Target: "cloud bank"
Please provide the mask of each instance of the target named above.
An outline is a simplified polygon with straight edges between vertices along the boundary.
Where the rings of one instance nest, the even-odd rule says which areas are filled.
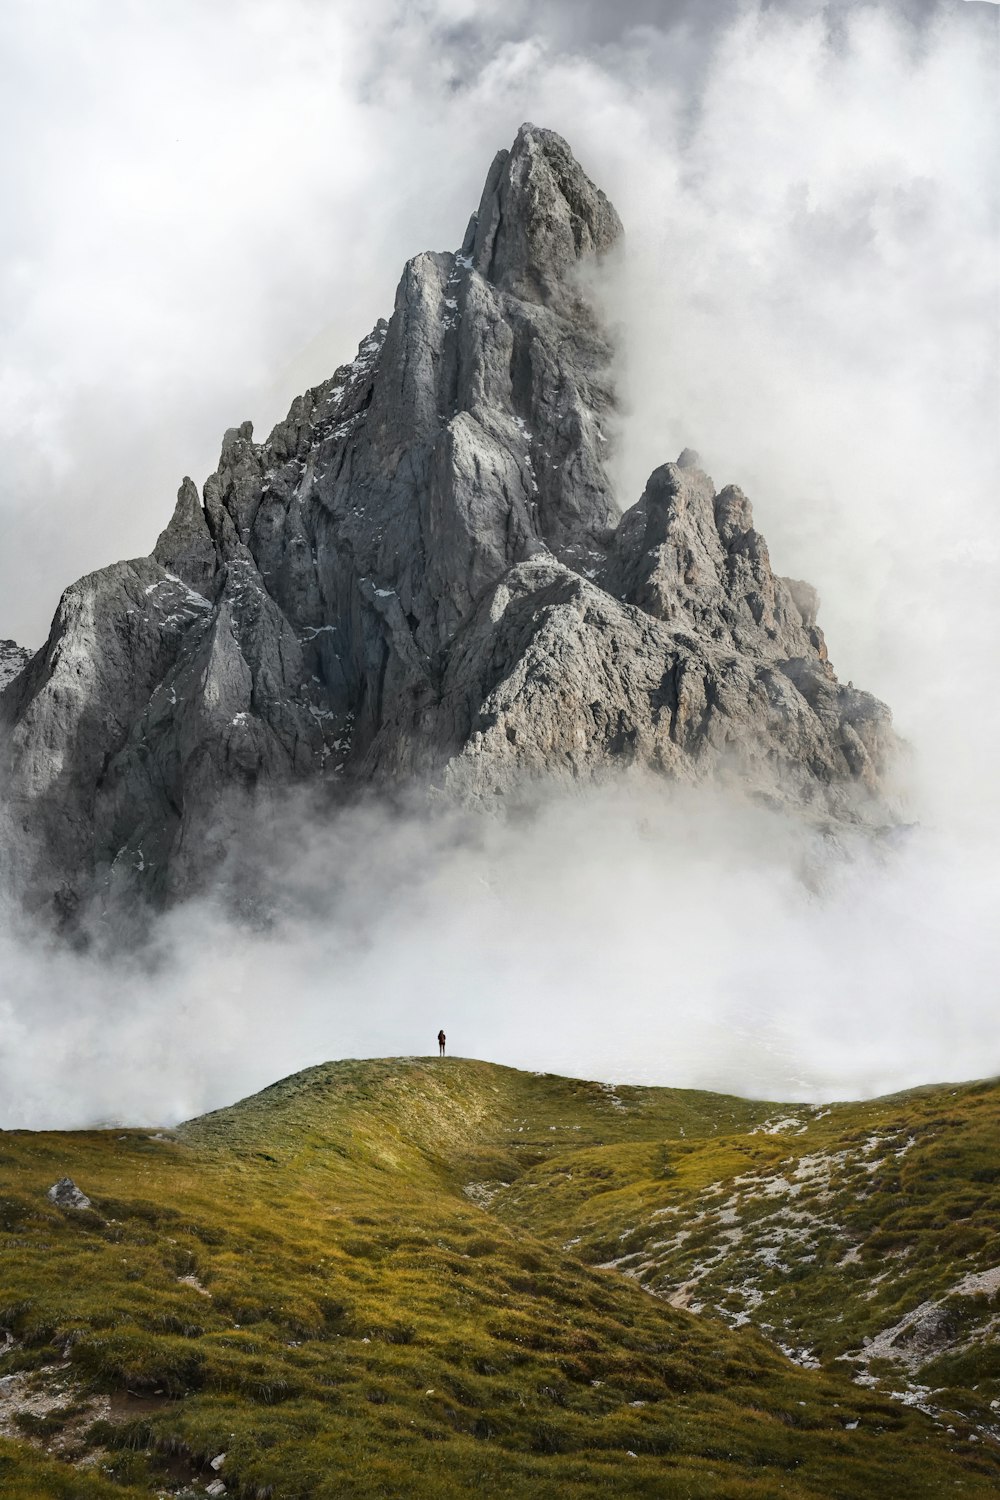
[[[833,840],[786,818],[712,795],[635,780],[574,797],[552,797],[523,822],[456,813],[433,820],[360,808],[318,834],[288,813],[270,850],[269,922],[237,925],[216,903],[198,902],[168,914],[143,954],[108,959],[1,937],[0,1125],[71,1127],[103,1120],[169,1124],[254,1090],[302,1066],[339,1056],[428,1054],[442,1025],[455,1054],[615,1081],[713,1088],[764,1097],[819,1100],[871,1094],[938,1079],[978,1076],[1000,1063],[994,1016],[1000,937],[991,918],[1000,895],[992,847],[957,845],[929,830],[912,830],[882,844]]]
[[[405,255],[458,244],[491,156],[525,117],[560,130],[623,214],[629,248],[600,291],[620,334],[623,410],[616,472],[623,505],[634,502],[651,467],[692,444],[716,479],[746,488],[779,571],[815,582],[837,671],[887,699],[909,744],[913,832],[886,847],[842,850],[758,813],[634,788],[551,805],[532,826],[345,820],[288,867],[283,918],[266,933],[237,928],[209,905],[170,914],[142,962],[60,954],[0,923],[0,1125],[83,1124],[102,1117],[169,1122],[329,1056],[427,1050],[442,1023],[460,1050],[525,1066],[793,1097],[845,1096],[1000,1068],[995,1009],[998,798],[995,779],[998,516],[996,8],[978,4],[650,3],[597,4],[374,0],[364,8],[256,0],[143,9],[56,1],[4,10],[5,216],[0,242],[2,281],[0,634],[39,644],[62,585],[115,557],[149,551],[184,471],[201,479],[214,465],[222,430],[249,415],[265,431],[299,391],[340,364],[390,304]]]

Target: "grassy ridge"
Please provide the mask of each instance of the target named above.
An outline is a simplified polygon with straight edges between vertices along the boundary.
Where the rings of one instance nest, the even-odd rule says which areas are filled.
[[[315,1068],[166,1136],[140,1131],[0,1135],[0,1324],[14,1340],[0,1361],[18,1391],[44,1393],[55,1408],[22,1426],[23,1441],[0,1445],[4,1495],[203,1493],[217,1455],[229,1495],[317,1496],[616,1495],[670,1497],[890,1497],[987,1496],[1000,1485],[997,1454],[850,1380],[845,1366],[800,1370],[749,1326],[736,1331],[647,1296],[620,1272],[584,1264],[622,1246],[643,1215],[700,1198],[711,1184],[759,1159],[769,1167],[782,1142],[762,1131],[776,1107],[726,1097],[670,1090],[620,1090],[468,1062],[406,1059]],[[46,1202],[45,1189],[67,1174],[93,1199],[93,1212],[67,1213]],[[94,1472],[67,1491],[66,1476],[89,1458]]]

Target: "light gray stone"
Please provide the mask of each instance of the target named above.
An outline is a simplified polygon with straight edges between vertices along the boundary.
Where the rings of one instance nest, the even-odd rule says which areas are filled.
[[[77,1211],[83,1211],[91,1209],[92,1205],[91,1201],[76,1185],[70,1177],[64,1177],[49,1189],[47,1195],[48,1199],[64,1210]]]

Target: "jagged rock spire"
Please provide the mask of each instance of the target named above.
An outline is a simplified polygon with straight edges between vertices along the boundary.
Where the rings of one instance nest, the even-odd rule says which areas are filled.
[[[151,557],[104,568],[65,591],[46,645],[2,696],[9,795],[28,837],[16,884],[66,911],[126,889],[163,901],[191,891],[223,856],[250,800],[297,782],[317,782],[343,798],[366,786],[417,778],[469,799],[516,795],[532,777],[590,778],[631,762],[687,781],[722,773],[759,793],[833,817],[882,816],[878,781],[892,741],[887,711],[872,698],[836,683],[807,585],[777,578],[743,493],[730,485],[718,493],[691,449],[654,473],[641,500],[621,518],[605,465],[615,435],[610,346],[576,268],[611,251],[623,232],[616,212],[555,133],[524,124],[510,151],[498,154],[460,252],[418,255],[404,269],[391,318],[377,324],[352,361],[294,402],[286,419],[261,443],[248,422],[230,430],[201,496],[188,478]]]
[[[463,249],[481,275],[494,285],[528,301],[555,303],[563,299],[568,275],[583,257],[604,255],[623,235],[622,223],[606,195],[591,182],[573,156],[568,144],[556,133],[524,123],[511,150],[498,153],[488,175],[478,212],[471,220]]]

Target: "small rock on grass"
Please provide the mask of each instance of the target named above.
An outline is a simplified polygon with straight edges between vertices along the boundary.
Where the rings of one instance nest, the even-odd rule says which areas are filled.
[[[70,1177],[63,1177],[48,1190],[48,1198],[62,1209],[81,1211],[91,1209],[92,1205],[91,1201],[76,1185]]]

